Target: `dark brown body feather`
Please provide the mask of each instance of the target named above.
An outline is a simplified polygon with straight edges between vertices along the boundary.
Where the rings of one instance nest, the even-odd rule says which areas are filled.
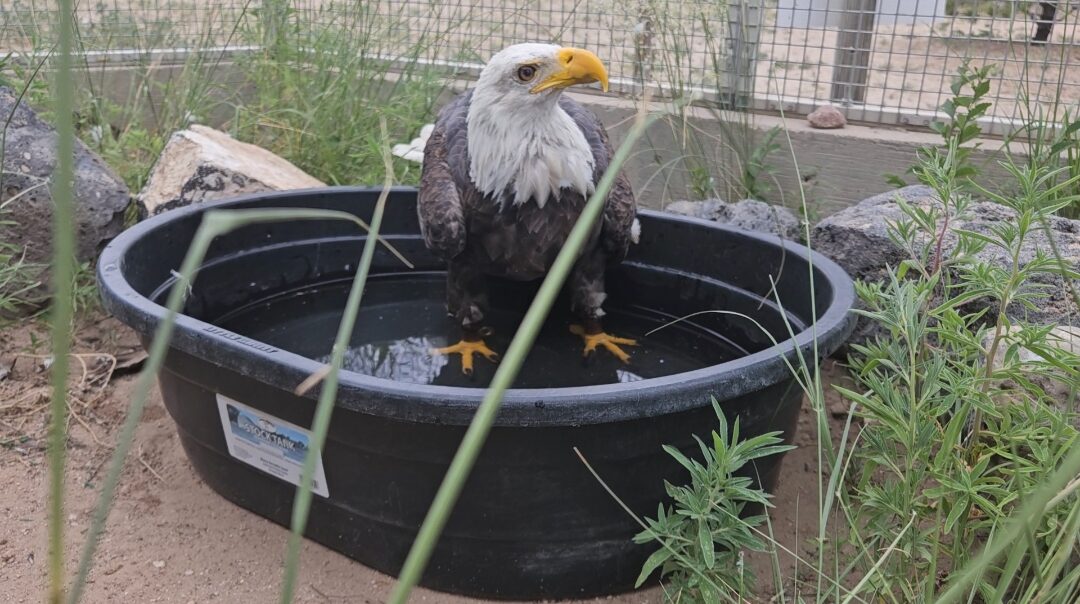
[[[545,275],[564,244],[587,199],[573,190],[562,189],[557,199],[549,199],[541,209],[533,199],[520,205],[502,204],[477,190],[470,178],[466,118],[472,93],[466,93],[443,109],[425,146],[419,197],[418,214],[426,245],[448,262],[448,309],[466,329],[478,327],[486,308],[486,275],[519,280],[537,280]],[[623,260],[631,243],[631,231],[637,210],[628,179],[620,173],[606,200],[602,218],[579,257],[569,282],[574,309],[584,319],[595,319],[603,314],[600,309],[604,299],[604,269]],[[601,123],[589,110],[565,96],[559,102],[585,135],[594,156],[593,183],[597,184],[609,165],[613,150]]]

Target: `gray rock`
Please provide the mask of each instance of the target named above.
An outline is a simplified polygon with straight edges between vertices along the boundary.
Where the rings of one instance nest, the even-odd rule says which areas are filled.
[[[811,127],[821,129],[836,129],[845,127],[847,123],[845,115],[840,110],[833,106],[829,105],[825,105],[816,109],[806,117]]]
[[[320,187],[325,184],[307,174],[286,160],[260,147],[235,140],[225,133],[204,126],[194,125],[190,129],[174,132],[156,163],[144,188],[137,199],[141,216],[154,215],[170,209],[196,203],[251,193]]]
[[[923,186],[910,186],[877,195],[821,220],[811,231],[812,247],[837,262],[854,278],[870,282],[882,282],[887,275],[888,267],[896,267],[906,256],[902,249],[894,244],[889,235],[889,224],[904,216],[896,202],[897,196],[913,206],[924,206],[930,203],[939,203],[931,189]]]
[[[0,224],[0,239],[23,248],[26,262],[47,264],[51,258],[52,212],[53,204],[50,192],[51,178],[57,162],[57,133],[53,127],[39,118],[25,103],[15,104],[19,96],[9,88],[0,87],[0,123],[10,115],[12,119],[6,135],[0,180],[0,205],[4,208],[3,219],[13,223],[6,226]],[[131,202],[131,196],[125,184],[104,162],[98,155],[76,139],[75,149],[74,201],[77,232],[77,258],[82,261],[92,261],[103,246],[123,229],[125,212]]]
[[[677,201],[667,205],[664,210],[669,212],[713,221],[741,229],[771,234],[787,239],[797,241],[802,239],[801,221],[790,209],[751,199],[742,200],[736,203],[730,203],[717,199],[702,201]]]
[[[896,202],[897,196],[913,206],[921,207],[940,206],[940,201],[929,187],[917,185],[879,194],[824,219],[815,226],[811,235],[813,248],[831,258],[847,270],[852,277],[867,282],[884,282],[889,267],[896,268],[908,255],[889,237],[889,225],[906,217]],[[1039,275],[1036,280],[1049,286],[1048,297],[1040,301],[1036,308],[1010,307],[1006,312],[1011,318],[1039,324],[1076,324],[1079,311],[1072,300],[1064,278],[1056,275]],[[964,216],[952,218],[949,231],[943,239],[943,254],[948,255],[957,243],[956,229],[987,234],[995,225],[1015,221],[1015,212],[1008,207],[991,202],[978,201],[971,204]],[[1080,221],[1053,216],[1048,222],[1059,251],[1067,264],[1080,270]],[[1049,255],[1053,253],[1047,234],[1040,228],[1030,232],[1018,258],[1022,266],[1031,262],[1039,251]],[[988,245],[977,255],[981,260],[1006,267],[1011,261],[1005,251]],[[861,319],[851,342],[862,342],[877,331],[867,319]],[[991,302],[984,300],[975,300],[968,307],[972,309],[987,308]],[[1073,284],[1080,290],[1080,280]]]

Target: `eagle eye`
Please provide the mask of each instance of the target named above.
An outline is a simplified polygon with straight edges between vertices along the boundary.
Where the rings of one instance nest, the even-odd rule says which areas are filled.
[[[537,68],[532,65],[523,65],[518,68],[516,74],[517,78],[522,82],[529,82],[536,76]]]

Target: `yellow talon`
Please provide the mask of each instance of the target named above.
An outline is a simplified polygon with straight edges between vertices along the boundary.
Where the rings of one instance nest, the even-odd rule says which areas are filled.
[[[496,362],[498,358],[498,354],[489,348],[483,340],[463,340],[451,346],[440,348],[433,348],[432,353],[441,355],[462,354],[462,370],[464,374],[469,375],[473,374],[473,354],[480,354],[490,361]]]
[[[570,326],[570,330],[572,334],[582,337],[585,343],[584,351],[583,355],[587,357],[591,354],[596,351],[597,347],[601,346],[607,350],[624,363],[629,363],[630,355],[621,349],[618,345],[636,346],[637,342],[633,339],[618,337],[602,332],[591,334],[586,331],[584,327],[575,324]]]

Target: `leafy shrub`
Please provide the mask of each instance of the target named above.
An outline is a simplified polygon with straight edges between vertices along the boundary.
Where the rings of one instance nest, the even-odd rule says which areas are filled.
[[[779,432],[772,432],[740,441],[738,418],[734,423],[729,434],[728,424],[717,402],[713,399],[713,407],[719,421],[719,431],[713,431],[711,447],[695,435],[702,460],[692,459],[670,445],[663,449],[690,473],[689,486],[664,485],[675,506],[658,506],[656,519],[646,519],[648,528],[634,537],[637,543],[659,542],[662,546],[648,558],[637,581],[640,587],[658,567],[667,583],[667,596],[671,601],[718,602],[730,599],[728,593],[748,593],[754,584],[754,575],[744,561],[744,551],[766,551],[766,544],[754,533],[765,521],[765,515],[741,517],[747,506],[770,506],[767,493],[752,487],[753,479],[737,474],[754,460],[791,450],[791,446],[780,444]]]

